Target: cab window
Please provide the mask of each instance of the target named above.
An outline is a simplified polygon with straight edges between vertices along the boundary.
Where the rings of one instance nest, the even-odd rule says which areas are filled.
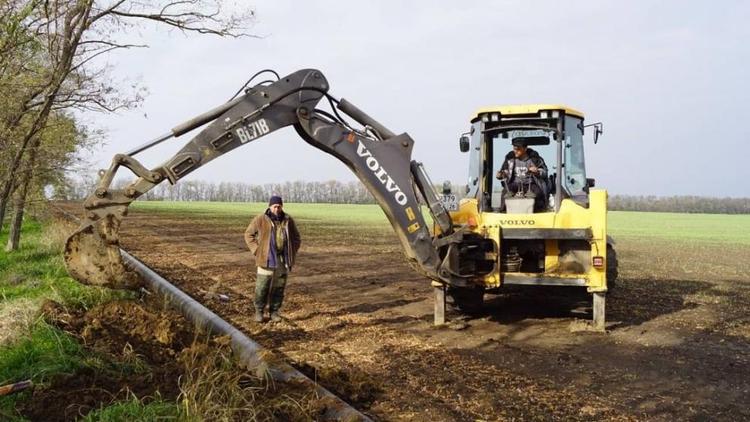
[[[563,179],[565,190],[572,196],[586,195],[586,179],[584,153],[582,120],[576,117],[570,116],[566,116],[564,122],[565,143],[564,146],[564,158],[565,178]]]

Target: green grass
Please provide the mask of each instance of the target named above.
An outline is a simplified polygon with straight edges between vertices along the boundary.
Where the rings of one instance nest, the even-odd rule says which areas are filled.
[[[64,373],[71,373],[87,364],[81,347],[73,337],[43,322],[39,321],[30,332],[13,344],[0,347],[0,385],[31,379],[36,384],[45,383],[54,375]],[[15,411],[16,403],[30,398],[30,391],[26,391],[16,394],[0,397],[0,416],[11,420],[24,421]]]
[[[75,339],[58,329],[40,321],[35,326],[30,333],[14,343],[0,348],[0,385],[30,379],[37,383],[48,381],[50,376],[61,373],[70,373],[85,365],[82,346]]]
[[[100,303],[119,298],[132,297],[130,293],[83,285],[71,278],[64,267],[62,253],[62,243],[67,233],[64,229],[50,227],[33,220],[26,220],[22,228],[21,248],[13,252],[5,252],[4,247],[7,240],[7,229],[0,237],[0,297],[0,307],[21,298],[30,299],[50,298],[69,306],[88,308]]]
[[[123,421],[144,422],[176,420],[180,411],[176,403],[159,400],[152,401],[147,404],[133,396],[130,400],[119,402],[98,410],[93,411],[80,420],[83,422],[119,422]]]
[[[678,240],[682,241],[750,245],[750,215],[687,214],[611,211],[608,220],[610,234],[617,238],[660,239],[670,241]],[[290,203],[285,205],[285,209],[300,223],[312,220],[318,223],[327,222],[331,225],[342,224],[356,224],[363,228],[386,228],[390,226],[380,207],[375,205],[325,204],[300,204]],[[223,217],[238,218],[250,218],[266,209],[266,204],[262,203],[188,202],[153,202],[139,201],[132,205],[133,209],[146,211],[185,214],[198,218],[205,217],[218,218]]]
[[[108,362],[101,357],[86,351],[74,337],[46,323],[39,317],[33,318],[44,299],[55,300],[70,307],[87,309],[111,300],[133,297],[133,293],[82,285],[68,276],[63,264],[62,245],[68,230],[55,225],[46,225],[28,218],[22,227],[21,249],[13,252],[4,252],[4,246],[7,241],[7,229],[0,237],[0,315],[19,318],[21,314],[32,318],[29,324],[15,324],[11,321],[1,321],[3,329],[19,331],[0,336],[6,343],[0,343],[0,385],[29,379],[43,385],[56,375],[72,373],[83,367],[121,372],[139,370],[122,363]],[[29,399],[29,392],[0,397],[0,420],[24,420],[15,411],[17,402]],[[24,312],[12,312],[22,308]]]

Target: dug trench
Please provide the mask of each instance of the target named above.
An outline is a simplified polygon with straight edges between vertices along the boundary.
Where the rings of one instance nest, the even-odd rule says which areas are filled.
[[[428,282],[416,274],[406,263],[396,237],[388,227],[362,229],[356,226],[312,219],[299,220],[304,244],[288,285],[283,323],[252,323],[253,260],[241,237],[250,216],[217,216],[209,214],[134,211],[122,227],[123,247],[247,334],[362,411],[380,420],[733,420],[750,418],[750,293],[750,248],[705,245],[654,247],[654,243],[634,239],[618,242],[622,270],[618,289],[608,295],[608,334],[578,331],[576,321],[591,318],[589,296],[566,291],[517,289],[487,298],[487,312],[464,320],[452,314],[453,325],[437,329],[432,326],[432,294]]]

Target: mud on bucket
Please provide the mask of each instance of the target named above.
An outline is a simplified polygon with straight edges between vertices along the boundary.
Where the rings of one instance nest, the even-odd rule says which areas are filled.
[[[137,276],[125,267],[121,256],[118,242],[107,242],[96,228],[94,223],[80,228],[67,239],[64,252],[65,265],[70,275],[83,284],[119,289],[134,289],[140,286],[140,282]]]

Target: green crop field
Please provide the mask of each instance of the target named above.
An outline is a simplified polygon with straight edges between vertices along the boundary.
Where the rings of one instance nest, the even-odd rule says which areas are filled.
[[[686,214],[612,211],[609,215],[609,233],[616,238],[666,240],[670,241],[699,242],[750,245],[750,215]],[[284,208],[299,221],[310,220],[326,220],[343,223],[356,223],[365,227],[388,227],[388,222],[384,214],[377,205],[323,204],[298,204],[288,203]],[[191,202],[173,202],[141,201],[133,204],[132,209],[156,212],[166,212],[204,216],[250,217],[263,211],[267,206],[262,203]]]
[[[330,219],[341,222],[361,222],[367,224],[388,224],[386,217],[377,205],[327,204],[298,204],[286,203],[285,210],[293,214],[295,218],[310,219]],[[263,211],[268,207],[265,203],[210,202],[209,202],[140,201],[133,203],[132,208],[139,210],[173,212],[204,215],[253,216]]]
[[[647,239],[652,238],[681,241],[750,245],[750,215],[691,214],[636,212],[619,212],[609,212],[609,231],[613,236],[618,237]]]

